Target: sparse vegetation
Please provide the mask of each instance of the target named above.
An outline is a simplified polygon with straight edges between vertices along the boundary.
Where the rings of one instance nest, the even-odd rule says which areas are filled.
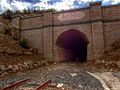
[[[117,40],[111,45],[114,50],[115,48],[115,50],[120,48],[120,39]]]
[[[22,38],[20,41],[20,46],[27,49],[29,48],[28,45],[28,40],[26,38]]]
[[[8,9],[8,10],[4,12],[1,16],[5,19],[11,20],[12,18],[12,11]]]
[[[9,10],[9,9],[0,15],[5,19],[11,20],[12,19],[12,15],[24,15],[22,16],[26,15],[30,15],[41,14],[42,12],[52,10],[50,11],[54,11],[56,10],[52,8],[50,9],[46,9],[46,10],[42,8],[43,9],[31,10],[30,9],[26,10],[26,9],[22,11],[18,10],[14,11]]]

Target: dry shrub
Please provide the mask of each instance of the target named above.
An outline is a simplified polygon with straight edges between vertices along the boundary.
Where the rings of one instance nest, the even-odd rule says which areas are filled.
[[[119,39],[115,41],[112,45],[112,48],[115,49],[119,49],[120,47],[120,37]]]

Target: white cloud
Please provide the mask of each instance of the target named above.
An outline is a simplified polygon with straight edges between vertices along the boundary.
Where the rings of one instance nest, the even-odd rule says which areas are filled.
[[[56,3],[56,7],[58,10],[62,9],[66,9],[75,8],[73,6],[74,0],[65,0],[64,2]]]
[[[10,5],[7,1],[8,0],[0,0],[0,5],[2,10],[5,10],[10,9],[11,10],[12,9]]]
[[[65,0],[62,2],[57,2],[53,5],[48,5],[47,2],[48,0],[44,1],[43,1],[34,5],[35,6],[44,7],[46,9],[51,8],[55,8],[56,10],[60,10],[64,9],[64,10],[72,8],[74,8],[73,5],[74,0]]]
[[[111,2],[111,4],[116,4],[120,3],[120,0],[102,0],[103,5],[106,4],[108,5],[109,3],[107,2]]]
[[[32,4],[25,2],[20,2],[15,0],[12,2],[10,3],[12,4],[8,3],[8,0],[0,0],[0,5],[1,11],[0,12],[6,11],[7,9],[14,10],[23,10],[28,8],[26,7],[28,7]]]
[[[49,0],[42,0],[42,1],[35,4],[30,3],[26,2],[22,2],[15,0],[13,0],[13,3],[12,1],[10,5],[8,2],[8,0],[0,0],[0,10],[4,11],[8,9],[13,10],[20,10],[27,9],[29,7],[36,7],[40,8],[44,7],[46,9],[51,8],[55,8],[57,10],[61,10],[65,9],[63,10],[75,8],[74,3],[75,0],[63,0],[63,2],[57,2],[52,5],[51,5],[47,3]],[[98,0],[81,0],[77,0],[79,4],[84,3],[93,2],[98,1]],[[111,4],[115,4],[120,3],[120,0],[111,0],[111,2]],[[103,5],[109,2],[110,0],[99,0],[99,1],[102,1]],[[24,0],[20,0],[22,1]],[[83,5],[85,4],[81,4]]]
[[[113,0],[113,3],[111,4],[115,4],[120,3],[120,0]]]
[[[11,4],[12,9],[21,10],[27,9],[31,4],[26,2],[23,2],[13,1]]]

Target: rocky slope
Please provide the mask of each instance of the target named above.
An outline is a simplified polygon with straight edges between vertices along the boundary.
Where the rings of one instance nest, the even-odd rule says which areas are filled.
[[[106,71],[115,71],[113,72],[118,71],[120,71],[120,48],[117,48],[113,47],[113,50],[104,54],[103,56],[98,59],[97,60],[88,62],[86,65],[87,66],[89,70],[101,72]],[[119,45],[120,45],[120,44],[117,44],[119,42],[120,43],[118,40],[116,44],[117,47],[120,47]]]
[[[41,54],[43,55],[38,54],[36,50],[32,48],[26,49],[22,47],[19,45],[19,41],[14,40],[17,39],[11,36],[11,32],[13,28],[9,20],[3,19],[0,15],[0,76],[5,76],[3,75],[8,74],[21,71],[35,68],[44,64],[46,64],[46,61],[43,56],[45,55]],[[6,71],[7,69],[7,73]]]
[[[18,42],[18,41],[13,40],[11,37],[3,34],[0,34],[0,71],[3,71],[9,68],[13,69],[9,72],[15,72],[23,70],[32,69],[44,64],[46,64],[46,62],[43,56],[43,55],[38,54],[34,52],[34,49],[30,48],[32,49],[25,49],[20,46]]]

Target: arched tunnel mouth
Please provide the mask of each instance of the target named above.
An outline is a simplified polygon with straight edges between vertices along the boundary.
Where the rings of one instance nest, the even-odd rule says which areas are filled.
[[[65,55],[65,60],[69,61],[73,61],[86,62],[87,60],[87,46],[89,42],[85,34],[78,30],[74,29],[69,29],[71,30],[68,30],[64,32],[58,37],[56,41],[56,45],[59,47],[61,47],[71,52],[71,53],[69,56],[66,52],[65,54],[64,57]]]

